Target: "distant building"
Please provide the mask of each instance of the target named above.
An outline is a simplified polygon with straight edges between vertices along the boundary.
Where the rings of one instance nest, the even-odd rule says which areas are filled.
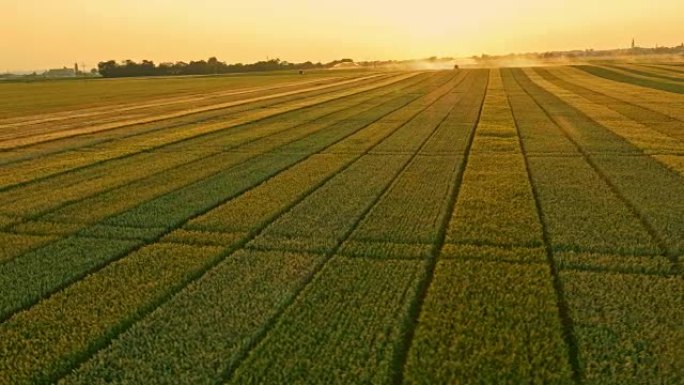
[[[634,49],[635,47],[635,40],[633,37],[631,44],[631,48]]]
[[[65,78],[72,77],[76,77],[76,72],[74,68],[70,68],[64,67],[60,69],[51,69],[43,73],[43,76],[48,77]]]

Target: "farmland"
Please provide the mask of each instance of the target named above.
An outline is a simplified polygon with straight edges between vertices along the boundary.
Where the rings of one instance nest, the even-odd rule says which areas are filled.
[[[0,384],[284,384],[289,383],[438,384],[443,383],[684,384],[684,70],[670,64],[597,63],[590,65],[402,72],[354,70],[197,77],[0,82]]]

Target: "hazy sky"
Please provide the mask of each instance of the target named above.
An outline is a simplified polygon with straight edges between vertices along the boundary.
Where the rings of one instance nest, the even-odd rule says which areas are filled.
[[[349,56],[357,60],[418,58],[432,56],[467,56],[483,53],[495,54],[552,50],[626,47],[634,35],[639,46],[678,45],[684,40],[684,0],[584,0],[552,1],[530,0],[417,0],[238,0],[0,0],[0,70],[39,69],[84,62],[90,67],[104,59],[123,59],[165,61],[205,59],[213,55],[226,62],[248,62],[276,57],[291,61],[326,61]]]

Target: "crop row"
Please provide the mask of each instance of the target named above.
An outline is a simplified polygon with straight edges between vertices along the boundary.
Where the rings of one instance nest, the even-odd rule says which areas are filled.
[[[523,264],[468,260],[442,260],[437,263],[432,281],[423,304],[403,374],[404,384],[470,383],[475,379],[480,383],[514,384],[521,383],[572,383],[572,373],[565,346],[549,268],[543,264]],[[476,249],[471,252],[478,258]]]
[[[680,121],[684,121],[684,113],[681,108],[681,105],[684,101],[684,95],[674,94],[624,83],[613,81],[592,75],[578,69],[570,67],[550,68],[549,70],[554,74],[573,83],[583,87],[591,89],[616,99],[652,110]]]
[[[541,68],[533,69],[543,78],[559,87],[583,97],[590,101],[600,105],[604,108],[596,112],[601,113],[609,112],[612,110],[632,120],[645,125],[651,129],[663,134],[655,136],[659,137],[668,136],[682,140],[684,139],[684,134],[680,129],[682,122],[672,117],[667,115],[629,101],[622,100],[603,91],[603,93],[591,88],[579,84],[552,70]],[[620,118],[619,121],[624,121],[624,118]]]
[[[347,231],[347,224],[356,223],[359,218],[354,215],[370,196],[374,196],[393,176],[398,170],[406,166],[409,155],[373,155],[375,150],[389,146],[398,146],[416,152],[438,128],[451,107],[439,102],[452,99],[448,92],[443,98],[436,101],[372,149],[369,155],[361,159],[337,178],[316,191],[306,203],[295,208],[277,221],[248,245],[255,248],[278,249],[315,252],[330,252],[340,242]],[[420,122],[424,129],[416,130],[413,122]],[[339,196],[350,196],[345,199],[335,199]],[[330,201],[338,201],[337,205],[330,205]],[[414,128],[411,133],[407,134],[407,128]],[[396,193],[405,194],[400,188]]]
[[[528,158],[532,181],[536,187],[543,220],[554,252],[567,251],[581,252],[586,251],[640,255],[659,254],[661,251],[646,229],[618,196],[616,196],[607,183],[591,166],[586,160],[579,156],[555,156],[535,157]],[[504,80],[518,126],[522,128],[532,124],[528,119],[528,112],[537,110],[538,114],[542,110],[527,93],[523,91],[510,73],[505,71]],[[551,132],[566,141],[560,129],[547,118],[545,124]],[[518,110],[519,105],[524,105],[530,109]],[[528,149],[528,143],[523,135],[524,146]]]
[[[182,126],[213,123],[225,120],[227,116],[252,110],[267,107],[280,101],[275,99],[227,108],[197,113],[172,119],[128,126],[99,132],[97,134],[76,136],[45,142],[22,148],[21,151],[5,152],[0,154],[0,164],[6,164],[15,163],[33,158],[49,156],[75,150],[87,150],[93,147],[118,140],[152,132],[157,132]],[[380,89],[383,84],[389,84],[389,80],[377,83]],[[314,106],[298,110],[300,112],[314,108]],[[393,79],[400,82],[404,78],[398,77]],[[426,75],[414,76],[417,79]],[[326,104],[318,106],[324,108]]]
[[[460,169],[462,155],[421,155],[431,153],[425,149],[433,143],[432,139],[437,136],[444,138],[449,137],[455,139],[456,143],[468,141],[475,123],[474,118],[470,113],[474,99],[481,101],[481,94],[477,91],[487,80],[480,75],[473,84],[468,85],[473,91],[466,93],[467,97],[454,101],[450,107],[434,106],[445,110],[446,115],[431,115],[432,118],[441,118],[442,120],[427,140],[422,140],[421,150],[387,192],[362,221],[342,247],[340,252],[348,255],[390,257],[425,257],[431,253],[432,246],[436,241],[444,217],[456,172]],[[463,115],[471,116],[472,121],[463,122]],[[470,130],[463,130],[465,124],[470,124]],[[394,141],[395,145],[402,142]]]
[[[591,120],[591,118],[561,101],[557,97],[541,88],[528,79],[522,71],[514,70],[514,75],[520,83],[561,128],[582,152],[585,160],[599,173],[609,186],[627,207],[626,213],[637,215],[639,220],[657,240],[667,253],[674,255],[681,253],[683,242],[681,235],[684,231],[684,223],[680,220],[684,215],[684,203],[676,197],[684,196],[684,187],[680,175],[670,170],[649,156],[638,155],[639,150],[627,142],[606,138],[607,144],[597,145],[593,138],[607,134],[607,129]],[[613,150],[617,142],[628,153],[637,153],[636,156],[617,156],[613,154],[592,153],[591,149],[603,148]],[[565,118],[557,116],[564,113]]]
[[[9,383],[49,381],[58,373],[62,373],[92,346],[126,323],[126,319],[162,298],[172,287],[181,285],[220,254],[221,249],[214,247],[195,247],[157,244],[143,248],[121,260],[111,264],[96,274],[85,278],[59,292],[25,312],[20,313],[0,325],[0,349],[3,353],[0,357],[0,377]],[[124,241],[110,241],[103,244],[117,244],[125,245]],[[95,250],[92,244],[84,245],[91,254]],[[102,244],[101,240],[93,241]]]
[[[53,306],[61,300],[73,298],[75,302],[66,305],[62,303],[58,307],[67,311],[73,311],[82,307],[79,301],[92,300],[91,296],[85,294],[95,291],[87,283],[94,286],[114,280],[121,286],[122,290],[106,290],[111,299],[99,302],[91,306],[99,306],[110,315],[100,323],[89,321],[87,330],[71,329],[67,324],[65,328],[59,329],[55,322],[39,322],[36,327],[58,328],[61,341],[66,341],[60,345],[60,349],[45,355],[45,359],[38,364],[25,356],[28,361],[25,371],[17,372],[18,376],[28,373],[41,373],[49,379],[60,375],[78,361],[103,339],[107,339],[120,328],[125,326],[127,319],[133,319],[137,313],[163,300],[170,290],[179,285],[176,281],[173,287],[167,286],[175,281],[156,278],[163,272],[152,263],[138,261],[138,258],[155,258],[156,253],[147,251],[162,246],[155,245],[143,248],[131,255],[107,266],[89,277],[70,286],[66,289],[22,313],[22,317],[41,316],[40,309],[44,306]],[[208,265],[214,264],[214,257],[204,257],[194,265],[188,265],[190,261],[176,270],[170,269],[178,274],[176,278],[193,276],[193,271],[200,271]],[[136,293],[151,282],[157,282],[158,290],[151,290],[143,296]],[[179,245],[172,244],[167,246],[173,250]],[[131,301],[129,295],[137,295],[136,299]],[[9,320],[6,324],[13,322],[19,315]],[[63,295],[67,290],[71,290],[70,295]],[[114,303],[118,306],[107,306],[107,303]],[[233,259],[229,258],[225,263],[231,263]],[[64,336],[75,336],[73,340]],[[185,278],[181,278],[180,282],[185,282]],[[24,362],[19,358],[18,363]],[[249,259],[249,266],[253,261]],[[85,335],[83,338],[75,338]]]
[[[446,232],[446,242],[485,245],[539,247],[542,243],[542,232],[526,170],[523,155],[520,147],[515,123],[511,110],[508,106],[507,98],[499,71],[491,71],[489,85],[484,102],[482,113],[476,129],[472,147],[459,195]]]
[[[425,252],[429,253],[436,238],[446,210],[447,202],[455,176],[461,162],[462,156],[425,156],[417,155],[378,203],[359,224],[346,243],[342,247],[340,252],[348,255],[388,257],[425,257]],[[418,250],[423,250],[417,255],[412,255],[412,246]],[[396,255],[404,249],[409,255]],[[393,244],[400,245],[394,249]],[[387,249],[386,253],[381,251]]]
[[[214,104],[210,106],[187,110],[170,112],[165,114],[151,116],[144,114],[130,120],[112,123],[106,123],[99,125],[88,125],[81,127],[50,132],[28,137],[12,138],[0,140],[0,148],[6,149],[14,149],[34,144],[76,135],[80,135],[95,134],[100,131],[121,127],[123,125],[132,125],[173,118],[186,115],[195,112],[201,112],[235,106],[252,102],[258,102],[268,99],[286,99],[293,96],[298,97],[304,97],[314,95],[320,97],[347,88],[351,83],[352,87],[358,83],[360,79],[368,79],[376,76],[368,76],[368,77],[337,82],[330,85],[322,85],[304,88],[300,90],[278,93],[269,97],[245,99],[237,102],[233,102]]]
[[[416,290],[419,278],[424,270],[424,261],[383,261],[334,257],[286,310],[264,339],[255,347],[232,375],[227,383],[234,384],[279,383],[357,383],[380,384],[389,383],[394,374],[395,368],[393,364],[405,326],[403,320],[408,314],[410,304]]]
[[[137,156],[64,176],[18,190],[1,194],[7,203],[12,202],[11,209],[20,214],[27,212],[35,216],[35,211],[58,208],[62,211],[74,212],[73,205],[80,214],[88,214],[88,218],[97,218],[98,208],[105,208],[109,213],[112,204],[118,206],[131,200],[121,198],[122,194],[138,197],[141,201],[150,194],[141,193],[141,189],[153,194],[159,192],[168,191],[209,176],[253,157],[248,151],[237,153],[218,153],[212,156],[187,163],[181,161],[195,158],[186,152],[172,153],[159,152]],[[264,152],[312,133],[334,124],[344,124],[340,121],[323,119],[309,123],[305,122],[283,132],[264,137],[248,137],[237,143],[242,145],[241,149]],[[407,97],[399,97],[386,102],[380,103],[359,116],[367,118],[369,114],[402,103]],[[71,200],[81,199],[94,194],[92,198],[61,208]],[[69,221],[68,215],[50,214],[51,217]],[[159,164],[162,170],[155,173],[155,167],[146,167],[148,163]],[[47,191],[53,190],[56,183],[61,186],[56,194],[46,194]],[[114,187],[118,185],[122,186],[106,191],[107,187]],[[152,158],[149,163],[144,157]],[[80,207],[89,207],[81,211]],[[96,194],[104,189],[104,193]],[[174,163],[179,166],[173,168]],[[138,162],[142,162],[142,168]]]
[[[256,161],[248,163],[243,167],[225,170],[209,178],[162,196],[117,216],[110,217],[99,224],[121,227],[162,227],[161,231],[155,235],[160,236],[177,226],[190,217],[207,210],[235,196],[304,158],[306,155],[262,155]],[[27,254],[0,266],[0,277],[8,276],[18,280],[36,273],[34,264],[50,261],[55,265],[46,264],[42,269],[38,269],[41,276],[26,281],[21,285],[13,287],[8,296],[7,312],[20,308],[65,283],[81,277],[88,269],[63,263],[61,259],[45,259],[42,253],[50,249],[61,250],[60,242],[54,244]],[[310,148],[312,154],[350,134],[343,130],[338,137],[324,137],[329,142],[319,142],[317,148]],[[89,264],[103,264],[115,257],[113,253],[105,253],[98,258],[92,257]],[[138,240],[137,245],[144,244],[143,240]],[[140,222],[143,226],[134,226]]]
[[[616,384],[632,383],[647,384],[680,384],[684,378],[684,368],[681,364],[681,358],[684,354],[684,331],[680,322],[684,317],[684,284],[680,277],[660,277],[647,275],[576,271],[561,271],[560,276],[570,315],[573,321],[578,348],[580,369],[585,383]]]
[[[214,132],[232,131],[245,132],[246,128],[240,126],[250,122],[284,114],[292,111],[296,113],[301,109],[312,106],[319,106],[328,102],[334,102],[339,99],[375,89],[379,86],[390,85],[390,81],[378,84],[374,83],[367,85],[351,85],[337,92],[328,92],[305,97],[298,95],[280,103],[269,104],[267,108],[260,108],[249,110],[242,114],[231,114],[225,119],[213,123],[184,125],[111,141],[104,144],[94,146],[85,151],[79,152],[80,158],[68,153],[21,162],[13,165],[0,175],[0,181],[3,187],[44,177],[67,170],[85,166],[96,161],[110,160],[146,151],[162,146],[184,141]],[[333,106],[331,110],[321,112],[332,112],[341,108]]]
[[[608,105],[612,107],[607,109],[604,104],[598,103],[560,87],[541,76],[536,72],[531,70],[525,70],[525,74],[535,83],[568,105],[588,116],[598,124],[625,139],[645,153],[665,153],[669,152],[680,153],[684,152],[684,142],[673,137],[663,134],[651,128],[650,123],[646,124],[630,119],[611,109],[615,102]]]
[[[640,76],[647,77],[656,78],[676,82],[680,82],[684,81],[684,78],[670,72],[662,70],[657,68],[633,64],[622,63],[620,64],[615,64],[605,65],[606,67],[619,69],[623,72],[627,72],[635,74]]]
[[[177,354],[177,335],[183,335],[187,340],[182,344],[185,357],[193,357],[192,370],[183,375],[199,383],[210,383],[219,380],[223,371],[231,365],[231,354],[236,355],[250,346],[250,342],[279,310],[289,302],[294,294],[326,260],[321,257],[314,257],[306,253],[262,252],[251,250],[241,250],[223,261],[187,289],[182,291],[148,317],[135,325],[109,348],[87,363],[73,376],[79,381],[91,382],[95,378],[119,378],[131,380],[157,366],[156,362],[168,361]],[[326,215],[317,213],[323,228],[335,233],[341,229],[349,233],[355,224],[408,161],[408,155],[365,155],[337,174],[308,196],[295,198],[301,201],[265,229],[262,235],[281,228],[289,218],[299,218],[303,221],[292,221],[291,226],[301,230],[312,229],[305,213],[312,207],[333,207]],[[133,344],[136,355],[150,357],[148,361],[134,361],[137,367],[100,364],[112,360],[120,362],[121,354],[129,355]],[[205,317],[202,328],[188,329],[189,317],[197,321],[197,311],[214,316]],[[174,368],[164,374],[165,378],[178,378]],[[154,339],[146,330],[151,324],[157,331]],[[339,210],[329,204],[330,200],[341,202]],[[255,204],[264,196],[256,193],[252,198]],[[177,312],[178,305],[184,309],[198,309],[188,312]],[[262,218],[273,217],[273,214],[264,213]],[[263,277],[273,277],[277,271],[277,278],[267,280]],[[236,285],[225,285],[227,279]],[[321,183],[302,175],[313,183]],[[120,346],[126,346],[125,351],[118,350]],[[183,332],[179,334],[176,328],[182,328]],[[250,311],[241,310],[249,305]],[[233,293],[226,296],[226,289]],[[312,163],[321,159],[309,159]],[[254,300],[244,301],[248,296]],[[291,263],[297,264],[289,269]]]
[[[410,155],[366,155],[335,178],[317,190],[303,202],[278,219],[247,245],[253,248],[316,252],[325,253],[331,251],[343,238],[351,226],[359,220],[363,210],[397,174],[409,159]]]
[[[680,94],[684,93],[684,85],[659,79],[650,78],[636,75],[613,68],[609,68],[590,65],[577,65],[575,67],[593,75],[605,78],[611,80],[655,89]]]
[[[238,102],[259,97],[268,97],[273,98],[280,94],[295,91],[304,91],[313,87],[328,86],[335,86],[340,83],[340,79],[329,78],[310,81],[293,82],[267,87],[245,88],[237,91],[207,92],[191,96],[179,97],[168,97],[164,99],[140,101],[126,105],[114,105],[109,108],[83,109],[43,115],[32,115],[29,119],[17,120],[8,123],[0,124],[3,139],[32,136],[53,132],[79,128],[83,126],[85,121],[96,122],[100,125],[104,123],[115,123],[124,124],[129,120],[147,116],[158,116],[169,112],[169,111],[190,110],[208,106],[210,107],[228,102]],[[368,76],[364,79],[359,76],[358,80],[368,80]]]

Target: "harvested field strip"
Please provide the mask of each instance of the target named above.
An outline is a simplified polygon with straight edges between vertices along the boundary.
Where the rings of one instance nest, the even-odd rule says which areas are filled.
[[[637,85],[640,86],[680,94],[684,93],[684,85],[672,82],[663,81],[631,74],[619,70],[590,65],[576,65],[575,67],[593,75],[605,78],[610,80]]]
[[[250,305],[257,313],[252,313],[254,317],[263,320],[259,323],[254,323],[254,318],[250,319],[249,324],[235,325],[233,320],[222,322],[215,320],[206,324],[204,331],[212,330],[219,333],[226,330],[225,326],[234,325],[230,332],[234,337],[225,336],[231,341],[235,341],[227,346],[226,340],[209,337],[221,334],[203,333],[211,339],[205,341],[203,337],[190,335],[190,339],[205,342],[196,344],[194,349],[201,349],[190,355],[199,359],[192,374],[195,382],[213,382],[221,376],[222,368],[230,367],[231,355],[239,357],[242,350],[248,346],[254,333],[262,333],[254,328],[265,322],[279,312],[279,308],[284,306],[283,301],[291,301],[293,297],[292,290],[301,286],[304,281],[293,287],[294,282],[289,282],[290,289],[274,296],[273,301],[270,297],[261,308],[262,302],[256,301]],[[295,206],[280,218],[285,217],[296,211],[298,207],[310,207],[316,203],[317,197],[323,197],[322,191],[328,191],[329,186],[345,185],[349,195],[358,201],[360,194],[364,200],[373,200],[362,205],[351,204],[366,213],[382,193],[376,189],[386,190],[389,182],[385,176],[387,164],[383,167],[378,167],[379,156],[367,155],[360,157],[358,161],[341,170],[330,180],[310,195],[298,198],[297,202],[290,203]],[[138,342],[137,338],[129,342],[130,335],[149,335],[143,331],[151,324],[158,322],[160,317],[164,318],[173,313],[173,318],[178,318],[179,314],[174,308],[179,305],[186,309],[194,307],[200,301],[213,298],[217,295],[228,300],[229,298],[214,292],[226,289],[225,285],[217,282],[224,282],[225,274],[235,274],[228,267],[235,267],[236,263],[240,262],[240,255],[245,252],[255,256],[262,255],[276,256],[281,257],[283,253],[259,253],[247,250],[238,252],[234,257],[227,258],[214,269],[210,270],[205,276],[191,286],[192,290],[184,290],[171,301],[163,306],[150,317],[144,320],[122,336],[120,341],[129,341],[125,344]],[[177,334],[171,330],[181,325],[174,321],[170,322],[162,321],[168,328],[164,327],[164,331],[157,333],[154,344],[147,344],[139,350],[143,355],[151,354],[149,363],[153,365],[157,359],[164,359],[165,352],[173,352],[175,348],[170,346],[164,347],[165,343],[169,341],[165,335],[171,336]],[[83,374],[77,372],[77,377],[86,379],[91,375],[99,371],[98,362],[106,361],[120,354],[118,350],[119,342],[115,341],[111,348],[102,352],[97,360],[89,361],[84,367]],[[316,262],[307,257],[307,268],[304,264],[298,270],[299,280],[308,281],[313,273],[320,269],[323,258]],[[260,263],[258,259],[255,264],[249,263],[249,269],[254,270],[253,274],[238,274],[239,277],[261,276],[259,271],[272,268],[266,262]],[[273,288],[259,282],[259,288],[253,287],[256,283],[235,286],[235,290],[245,290],[272,293]],[[382,156],[382,158],[403,158],[403,161],[397,164],[398,169],[394,168],[393,175],[387,175],[390,180],[395,178],[397,173],[403,169],[408,159],[403,156]],[[134,378],[138,373],[128,370],[120,373],[118,365],[109,366],[115,376],[124,376],[128,378]],[[348,210],[342,210],[339,216],[329,219],[338,224],[347,217],[358,217],[358,215]],[[387,180],[382,184],[373,183],[371,189],[376,190],[374,194],[361,194],[362,190],[368,190],[368,181],[374,181],[382,178]],[[231,301],[211,301],[211,307],[227,305],[236,310],[234,306],[239,305]],[[231,315],[233,310],[216,312],[222,317]],[[359,172],[371,172],[368,178],[359,178]],[[219,355],[225,359],[217,362],[218,355],[212,352],[217,350],[223,352]],[[351,231],[356,224],[349,223],[347,232]],[[288,255],[307,255],[300,252]],[[297,224],[301,229],[307,224]],[[174,373],[165,373],[164,375],[174,376]],[[267,227],[264,232],[268,232],[272,225]],[[330,189],[338,194],[339,189]],[[197,308],[208,309],[204,305]],[[387,133],[386,137],[390,135],[394,130]],[[261,294],[253,293],[259,298]],[[240,278],[239,282],[246,282]]]
[[[587,116],[598,124],[625,139],[644,153],[684,153],[684,140],[658,132],[645,123],[631,119],[609,108],[602,104],[596,103],[582,96],[566,90],[545,79],[536,72],[528,69],[524,69],[525,75],[538,86],[557,97],[561,101]]]
[[[677,119],[641,106],[637,104],[621,100],[617,98],[585,86],[581,86],[565,79],[565,77],[550,70],[541,68],[535,68],[535,71],[545,79],[559,87],[583,97],[590,101],[602,106],[604,112],[608,109],[612,110],[632,120],[645,125],[651,130],[655,130],[665,135],[684,141],[684,130],[681,129],[683,123]],[[668,142],[672,139],[664,139]],[[617,119],[621,121],[624,119]]]
[[[493,262],[453,260],[442,260],[437,263],[433,279],[422,307],[403,376],[404,383],[469,383],[473,377],[484,383],[572,383],[572,370],[568,362],[549,268],[541,264],[525,265]]]
[[[4,140],[25,138],[42,135],[49,135],[61,131],[67,131],[83,129],[85,125],[94,125],[100,127],[110,127],[104,131],[120,130],[125,127],[130,126],[125,123],[132,121],[136,121],[140,118],[148,118],[170,112],[186,111],[199,107],[206,106],[207,103],[198,105],[190,100],[179,105],[163,108],[150,108],[127,113],[114,110],[106,113],[102,113],[97,116],[91,116],[53,122],[48,122],[44,124],[31,124],[24,126],[0,129],[0,141]],[[237,95],[220,100],[210,101],[210,105],[214,105],[230,101],[237,102],[243,99],[252,99],[259,96],[267,98],[262,100],[272,100],[268,92],[263,92],[250,95]],[[225,108],[227,110],[232,109],[236,111],[241,104],[234,106],[229,106]],[[304,88],[301,86],[288,88],[292,91]],[[174,118],[178,119],[188,115],[182,115]],[[205,113],[212,110],[198,112],[198,114]]]
[[[35,211],[63,205],[71,201],[83,198],[121,186],[126,186],[148,177],[153,177],[162,172],[166,173],[170,171],[179,174],[180,179],[197,178],[213,169],[218,170],[249,158],[247,154],[251,151],[256,153],[265,152],[304,135],[310,134],[347,118],[353,118],[355,113],[359,118],[367,118],[368,113],[364,113],[364,108],[346,110],[323,117],[313,122],[291,123],[292,128],[273,133],[261,133],[258,127],[246,132],[256,132],[240,140],[239,136],[233,138],[234,144],[226,144],[226,149],[230,145],[246,150],[246,154],[227,154],[219,152],[225,148],[214,150],[215,156],[189,152],[174,152],[142,153],[138,156],[124,158],[119,161],[109,162],[74,173],[70,173],[21,188],[0,193],[0,201],[11,204],[13,212]],[[374,103],[367,107],[369,111],[378,110],[380,99],[373,99]],[[206,170],[196,170],[185,175],[181,170],[204,167]],[[45,191],[53,191],[57,184],[61,188],[56,194],[46,195]],[[393,108],[390,102],[384,102],[385,108]],[[403,96],[393,100],[400,102],[407,97]],[[140,169],[140,163],[148,167]],[[175,184],[179,179],[174,179]],[[114,168],[118,171],[113,173]],[[153,167],[156,163],[157,169]]]
[[[147,116],[125,121],[85,127],[61,130],[56,132],[37,133],[26,137],[0,137],[0,149],[9,149],[33,144],[70,136],[93,133],[129,125],[148,123],[154,121],[160,121],[206,111],[221,109],[238,105],[251,103],[273,98],[290,96],[308,92],[325,91],[329,88],[333,88],[356,83],[368,79],[368,77],[342,81],[327,85],[308,87],[300,90],[283,92],[272,95],[245,99],[232,102],[221,103],[205,107],[199,107],[183,111],[175,112],[171,112],[151,117]],[[378,75],[369,77],[372,78]]]
[[[177,127],[172,129],[154,132],[142,137],[136,136],[119,141],[114,141],[110,144],[102,148],[93,148],[94,152],[78,153],[78,156],[66,154],[67,160],[60,160],[59,154],[55,165],[51,167],[42,164],[46,162],[56,162],[52,158],[28,160],[4,169],[0,174],[1,188],[5,189],[14,184],[32,182],[53,174],[89,166],[107,160],[112,160],[124,157],[128,157],[144,151],[149,151],[185,142],[191,139],[200,137],[209,133],[236,130],[244,131],[247,127],[239,127],[242,125],[291,112],[296,112],[307,107],[316,106],[335,101],[342,98],[372,90],[377,87],[373,85],[365,87],[357,87],[350,91],[345,91],[328,96],[321,96],[304,99],[294,98],[292,102],[266,109],[260,109],[245,116],[235,116],[224,122]],[[84,157],[86,154],[97,158]]]
[[[549,68],[550,72],[577,85],[594,90],[608,96],[672,117],[680,122],[684,122],[684,113],[681,106],[684,105],[684,95],[674,94],[630,84],[613,81],[592,75],[586,72],[573,67]]]
[[[583,130],[583,125],[589,118],[561,102],[554,96],[535,85],[519,71],[514,71],[518,80],[549,114],[549,118],[558,124],[559,120],[554,111],[568,111],[568,115],[575,118],[566,120],[560,125],[564,131],[574,142],[586,160],[623,202],[632,214],[637,216],[642,226],[647,229],[664,253],[673,260],[673,268],[677,265],[676,256],[682,252],[684,225],[678,218],[684,217],[684,203],[678,197],[684,196],[684,183],[679,175],[668,169],[651,157],[645,156],[636,156],[618,157],[608,154],[593,155],[587,151],[587,144]],[[595,130],[606,130],[602,126],[594,124]],[[651,180],[657,180],[656,185],[651,184]],[[654,186],[649,188],[644,186]]]
[[[568,271],[562,271],[560,275],[571,316],[574,320],[579,352],[579,361],[584,383],[618,384],[633,383],[653,384],[658,383],[679,383],[684,377],[684,369],[681,364],[681,358],[684,354],[684,330],[680,322],[684,317],[684,284],[680,277],[658,277],[645,275]]]

